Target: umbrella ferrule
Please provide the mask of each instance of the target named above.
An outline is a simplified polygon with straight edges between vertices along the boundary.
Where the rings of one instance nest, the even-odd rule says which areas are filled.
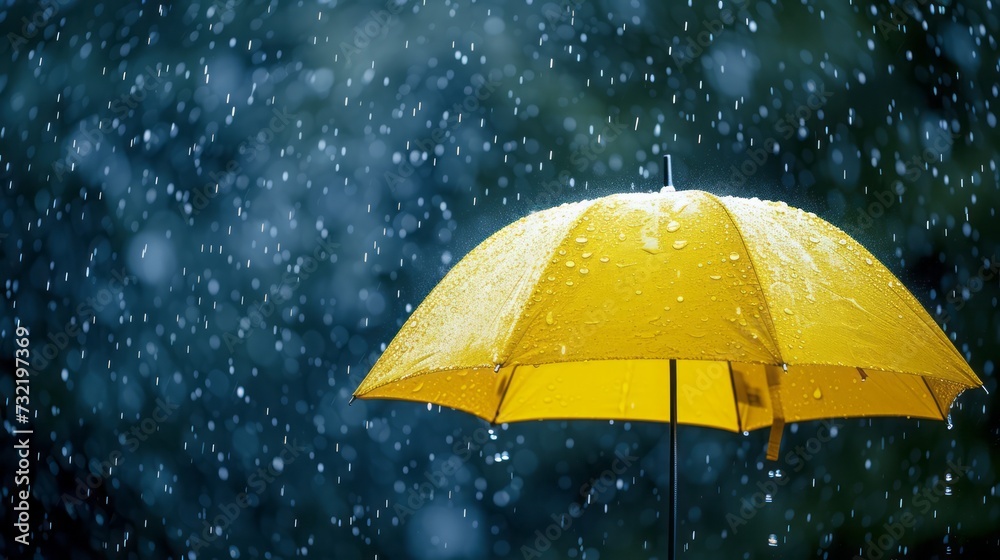
[[[662,193],[669,192],[676,192],[672,182],[672,170],[671,157],[668,153],[664,155],[663,172],[663,186],[660,192]]]

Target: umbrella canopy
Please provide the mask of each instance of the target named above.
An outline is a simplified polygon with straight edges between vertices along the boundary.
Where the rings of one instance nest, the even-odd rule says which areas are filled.
[[[775,459],[783,423],[833,417],[898,416],[944,420],[953,401],[963,390],[983,385],[953,345],[911,293],[875,257],[845,233],[815,215],[777,202],[718,196],[699,191],[621,194],[561,206],[527,216],[492,235],[457,264],[413,313],[356,391],[354,396],[430,402],[462,410],[494,423],[538,419],[609,419],[670,421],[670,400],[677,400],[677,422],[736,431],[772,426],[768,457]],[[669,360],[676,360],[677,395],[670,395]]]

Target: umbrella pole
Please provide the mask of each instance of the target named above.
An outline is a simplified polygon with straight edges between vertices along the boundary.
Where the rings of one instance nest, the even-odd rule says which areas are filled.
[[[670,560],[675,558],[677,519],[677,491],[678,483],[677,460],[677,429],[678,425],[677,416],[677,386],[676,377],[677,367],[675,359],[670,359],[670,429],[669,458],[671,477],[669,493],[669,506],[670,526],[668,532],[668,547]]]

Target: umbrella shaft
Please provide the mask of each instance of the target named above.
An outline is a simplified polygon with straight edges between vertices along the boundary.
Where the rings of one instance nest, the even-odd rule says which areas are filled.
[[[677,521],[677,491],[678,483],[677,460],[677,430],[678,426],[677,403],[677,367],[675,359],[670,359],[670,386],[669,390],[670,398],[670,429],[669,458],[671,478],[669,493],[669,516],[670,526],[668,530],[668,550],[669,558],[675,558],[675,552]]]

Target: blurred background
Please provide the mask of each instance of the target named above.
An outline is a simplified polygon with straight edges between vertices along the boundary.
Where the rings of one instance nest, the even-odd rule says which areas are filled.
[[[779,200],[814,212],[855,236],[899,276],[947,332],[990,391],[966,392],[952,411],[952,424],[901,419],[846,420],[789,426],[782,448],[803,450],[797,461],[765,462],[766,432],[738,435],[691,427],[680,430],[680,540],[684,558],[990,558],[1000,550],[1000,415],[994,401],[1000,332],[1000,226],[998,222],[998,15],[993,1],[890,1],[552,2],[220,0],[191,2],[7,0],[0,9],[0,253],[4,299],[0,322],[4,438],[0,553],[6,558],[486,558],[605,559],[666,557],[667,425],[613,422],[540,422],[491,427],[465,413],[410,403],[347,400],[412,309],[463,255],[501,226],[546,207],[609,194],[660,188],[662,154],[672,153],[677,188]],[[14,542],[14,358],[17,325],[31,330],[32,547]]]

